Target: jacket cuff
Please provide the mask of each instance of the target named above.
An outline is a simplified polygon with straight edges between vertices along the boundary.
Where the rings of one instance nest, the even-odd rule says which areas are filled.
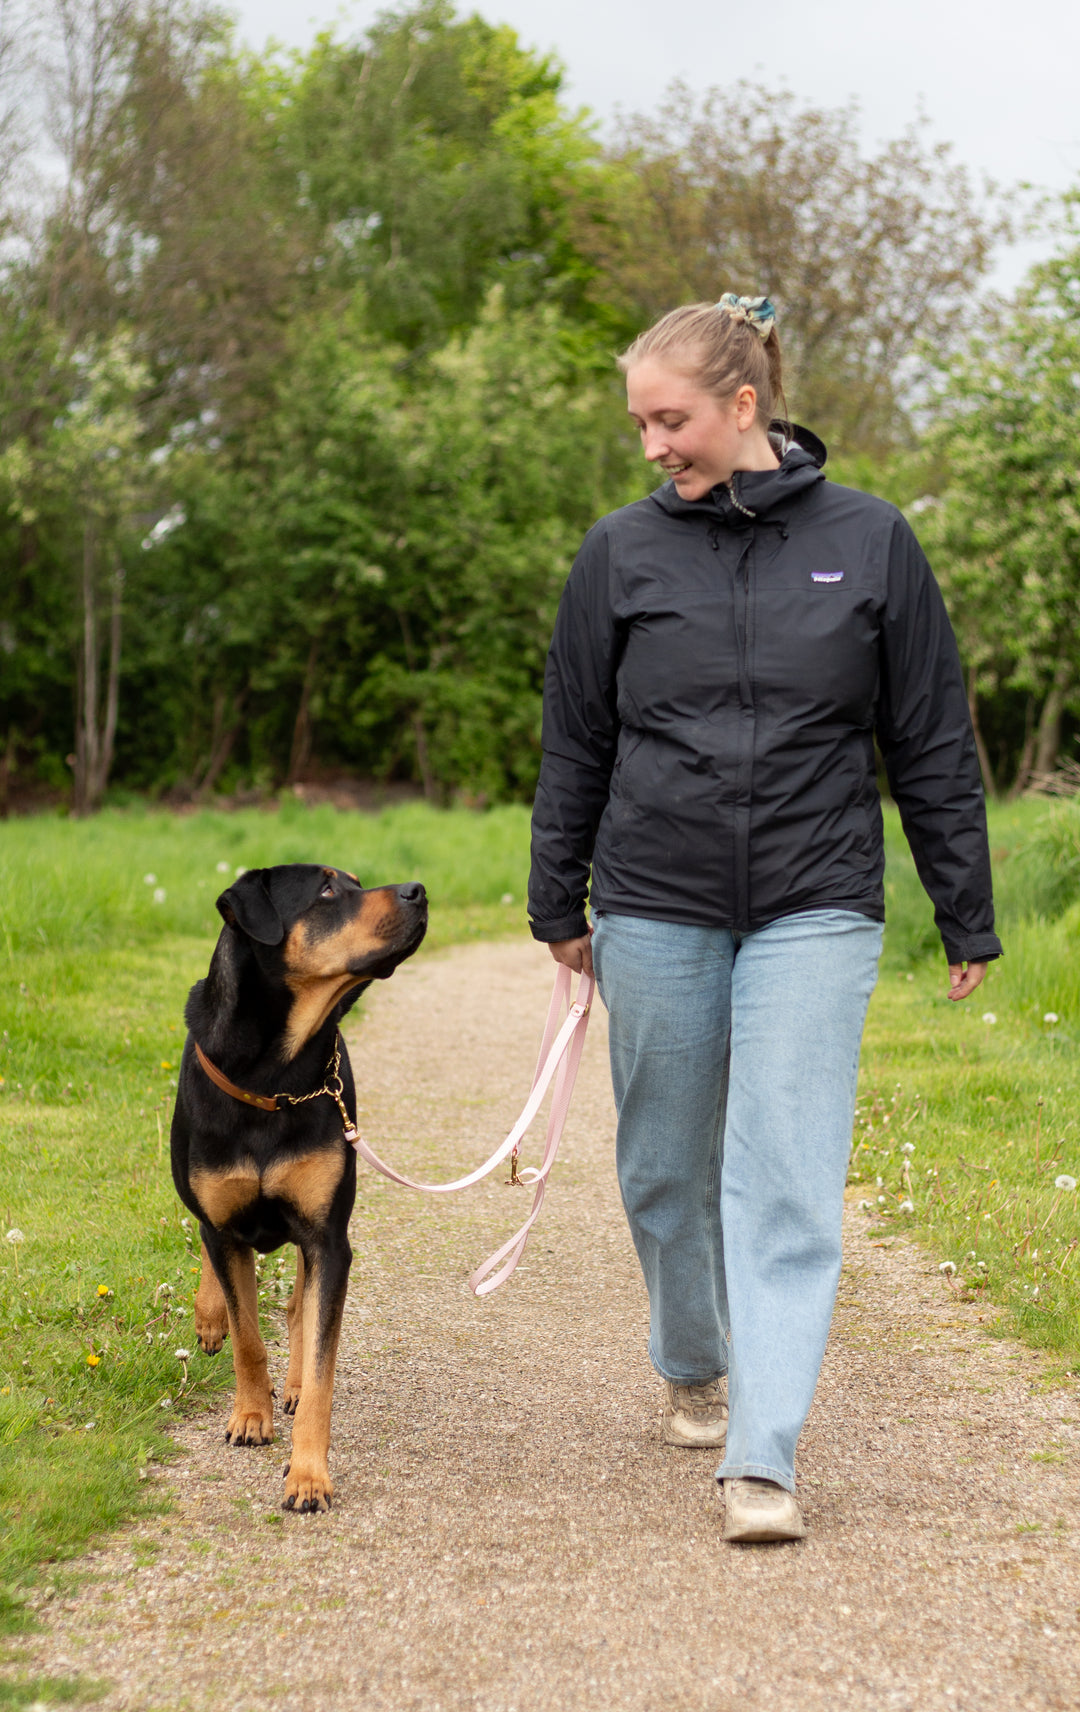
[[[964,935],[957,938],[942,936],[947,960],[951,965],[965,962],[993,960],[1003,955],[1001,942],[995,933],[987,933]]]
[[[543,943],[555,943],[586,936],[589,925],[583,908],[573,914],[555,920],[529,921],[533,938]]]

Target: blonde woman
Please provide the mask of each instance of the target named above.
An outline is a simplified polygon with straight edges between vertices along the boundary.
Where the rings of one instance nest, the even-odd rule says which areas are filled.
[[[804,1533],[795,1490],[795,1450],[816,1386],[841,1266],[841,1219],[863,1020],[876,977],[884,911],[882,818],[875,778],[875,737],[944,943],[952,1000],[969,996],[997,954],[983,796],[956,645],[932,572],[902,515],[883,501],[824,480],[825,449],[813,435],[774,419],[784,401],[779,337],[769,301],[731,296],[668,313],[619,358],[645,457],[668,477],[648,498],[606,516],[588,533],[563,594],[546,671],[542,767],[535,803],[529,909],[533,932],[562,964],[594,971],[609,1015],[620,1191],[650,1297],[650,1359],[664,1381],[662,1433],[667,1443],[721,1449],[726,1539],[793,1540]]]

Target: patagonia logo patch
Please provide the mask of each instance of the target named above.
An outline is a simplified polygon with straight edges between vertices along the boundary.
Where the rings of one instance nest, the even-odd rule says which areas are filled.
[[[827,584],[833,584],[842,582],[844,578],[844,573],[841,569],[833,571],[811,571],[811,579],[814,583]]]

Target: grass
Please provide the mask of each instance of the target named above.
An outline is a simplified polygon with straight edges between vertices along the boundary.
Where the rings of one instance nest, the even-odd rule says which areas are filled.
[[[172,1190],[166,1152],[186,989],[205,969],[218,922],[213,901],[239,868],[292,860],[336,861],[373,883],[421,878],[434,905],[428,948],[521,929],[529,817],[517,807],[480,815],[411,805],[371,817],[286,803],[274,814],[111,812],[82,825],[51,816],[0,825],[0,1325],[0,1623],[14,1630],[30,1621],[24,1598],[34,1578],[151,1501],[148,1465],[171,1454],[166,1430],[179,1411],[230,1383],[230,1363],[177,1357],[194,1346],[195,1237]],[[1054,1187],[1058,1176],[1080,1177],[1078,1034],[1080,1030],[1080,966],[1075,958],[1080,811],[1028,802],[993,810],[992,843],[1006,957],[967,1006],[950,1006],[937,935],[893,814],[887,817],[889,926],[881,978],[868,1025],[852,1177],[877,1229],[909,1231],[953,1267],[948,1285],[1080,1372],[1080,1219],[1075,1191]],[[267,1257],[260,1284],[266,1306],[280,1304],[289,1286],[284,1259]]]

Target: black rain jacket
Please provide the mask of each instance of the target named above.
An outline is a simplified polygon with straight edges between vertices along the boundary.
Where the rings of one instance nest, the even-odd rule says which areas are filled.
[[[801,429],[778,469],[741,473],[700,501],[683,501],[672,483],[600,520],[587,534],[561,599],[545,677],[542,764],[534,808],[529,910],[535,938],[552,943],[584,934],[587,890],[593,910],[746,931],[799,911],[833,906],[884,919],[882,818],[875,774],[875,733],[922,882],[931,898],[949,962],[997,957],[982,785],[957,649],[939,589],[909,525],[893,505],[824,480],[825,448]]]

